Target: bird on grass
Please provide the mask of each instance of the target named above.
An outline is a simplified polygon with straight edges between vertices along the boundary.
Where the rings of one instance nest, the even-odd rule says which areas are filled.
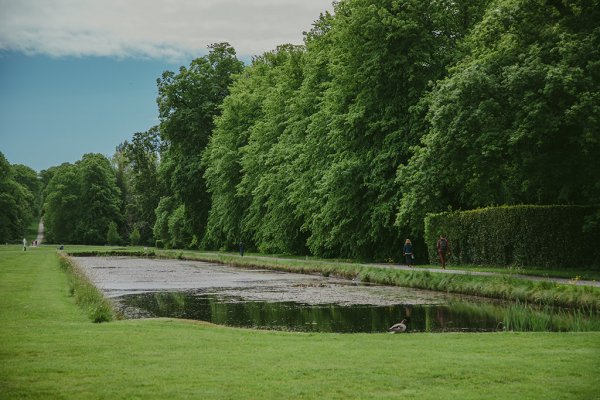
[[[395,324],[389,328],[389,331],[392,333],[401,333],[406,331],[407,329],[406,323],[407,321],[408,320],[404,319],[400,322]]]

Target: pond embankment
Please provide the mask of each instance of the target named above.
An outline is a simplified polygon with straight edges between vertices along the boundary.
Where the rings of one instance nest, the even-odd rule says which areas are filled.
[[[75,260],[92,282],[117,304],[119,311],[128,317],[163,316],[205,320],[226,325],[292,330],[348,332],[381,332],[394,323],[406,318],[412,331],[462,331],[501,330],[508,326],[515,327],[520,324],[519,330],[528,330],[530,323],[523,325],[519,320],[527,310],[527,319],[541,320],[543,325],[536,328],[543,330],[569,330],[563,314],[560,318],[540,316],[556,314],[557,310],[548,309],[544,311],[516,308],[490,299],[396,286],[371,284],[371,279],[364,279],[367,275],[355,274],[353,280],[344,279],[329,273],[307,275],[280,271],[247,265],[243,268],[213,263],[176,259],[160,259],[121,257],[80,257]],[[590,308],[587,313],[577,312],[578,330],[596,329],[587,321],[598,319]],[[505,317],[510,313],[514,314],[509,320]]]

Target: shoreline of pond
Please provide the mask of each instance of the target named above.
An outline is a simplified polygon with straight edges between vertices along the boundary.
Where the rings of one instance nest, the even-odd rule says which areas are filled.
[[[108,297],[118,315],[120,310],[125,318],[154,317],[167,317],[203,320],[228,326],[299,331],[315,329],[319,331],[345,333],[362,332],[381,333],[394,323],[406,318],[411,332],[483,331],[513,330],[518,331],[579,331],[600,330],[600,320],[596,312],[577,309],[566,310],[556,307],[499,301],[494,299],[385,285],[376,285],[336,278],[329,274],[299,274],[254,267],[243,268],[193,260],[114,256],[108,257],[96,257],[64,258],[74,264],[103,295]],[[133,315],[122,312],[126,303],[138,305]]]
[[[338,277],[344,279],[388,285],[430,290],[457,294],[478,296],[501,300],[516,301],[544,306],[554,306],[590,310],[597,312],[600,308],[600,288],[596,287],[566,284],[549,281],[533,281],[507,275],[492,276],[467,274],[448,274],[416,269],[407,270],[387,268],[355,263],[338,263],[321,261],[313,263],[288,259],[275,259],[244,257],[226,254],[215,254],[150,249],[145,251],[116,250],[67,252],[72,257],[89,256],[122,256],[171,259],[211,262],[243,268],[261,268],[277,271]]]

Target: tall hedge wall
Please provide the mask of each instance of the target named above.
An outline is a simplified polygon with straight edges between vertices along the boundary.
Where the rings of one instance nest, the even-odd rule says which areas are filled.
[[[461,212],[447,212],[436,214],[429,214],[425,219],[425,238],[431,263],[437,263],[436,241],[440,234],[445,234],[449,240],[451,248],[450,263],[561,268],[591,268],[600,269],[600,227],[598,223],[590,223],[600,211],[600,207],[576,206],[533,206],[526,205],[493,207]]]

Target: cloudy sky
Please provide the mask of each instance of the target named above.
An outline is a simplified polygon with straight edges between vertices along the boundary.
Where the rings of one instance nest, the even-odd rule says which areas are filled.
[[[321,12],[332,10],[331,0],[228,0],[0,0],[0,150],[12,164],[21,163],[38,170],[62,163],[77,161],[84,153],[96,151],[110,156],[117,145],[137,131],[145,131],[157,122],[156,99],[156,80],[164,70],[173,70],[206,53],[207,45],[225,40],[234,46],[240,58],[244,60],[285,43],[302,44],[302,31],[308,31]]]

